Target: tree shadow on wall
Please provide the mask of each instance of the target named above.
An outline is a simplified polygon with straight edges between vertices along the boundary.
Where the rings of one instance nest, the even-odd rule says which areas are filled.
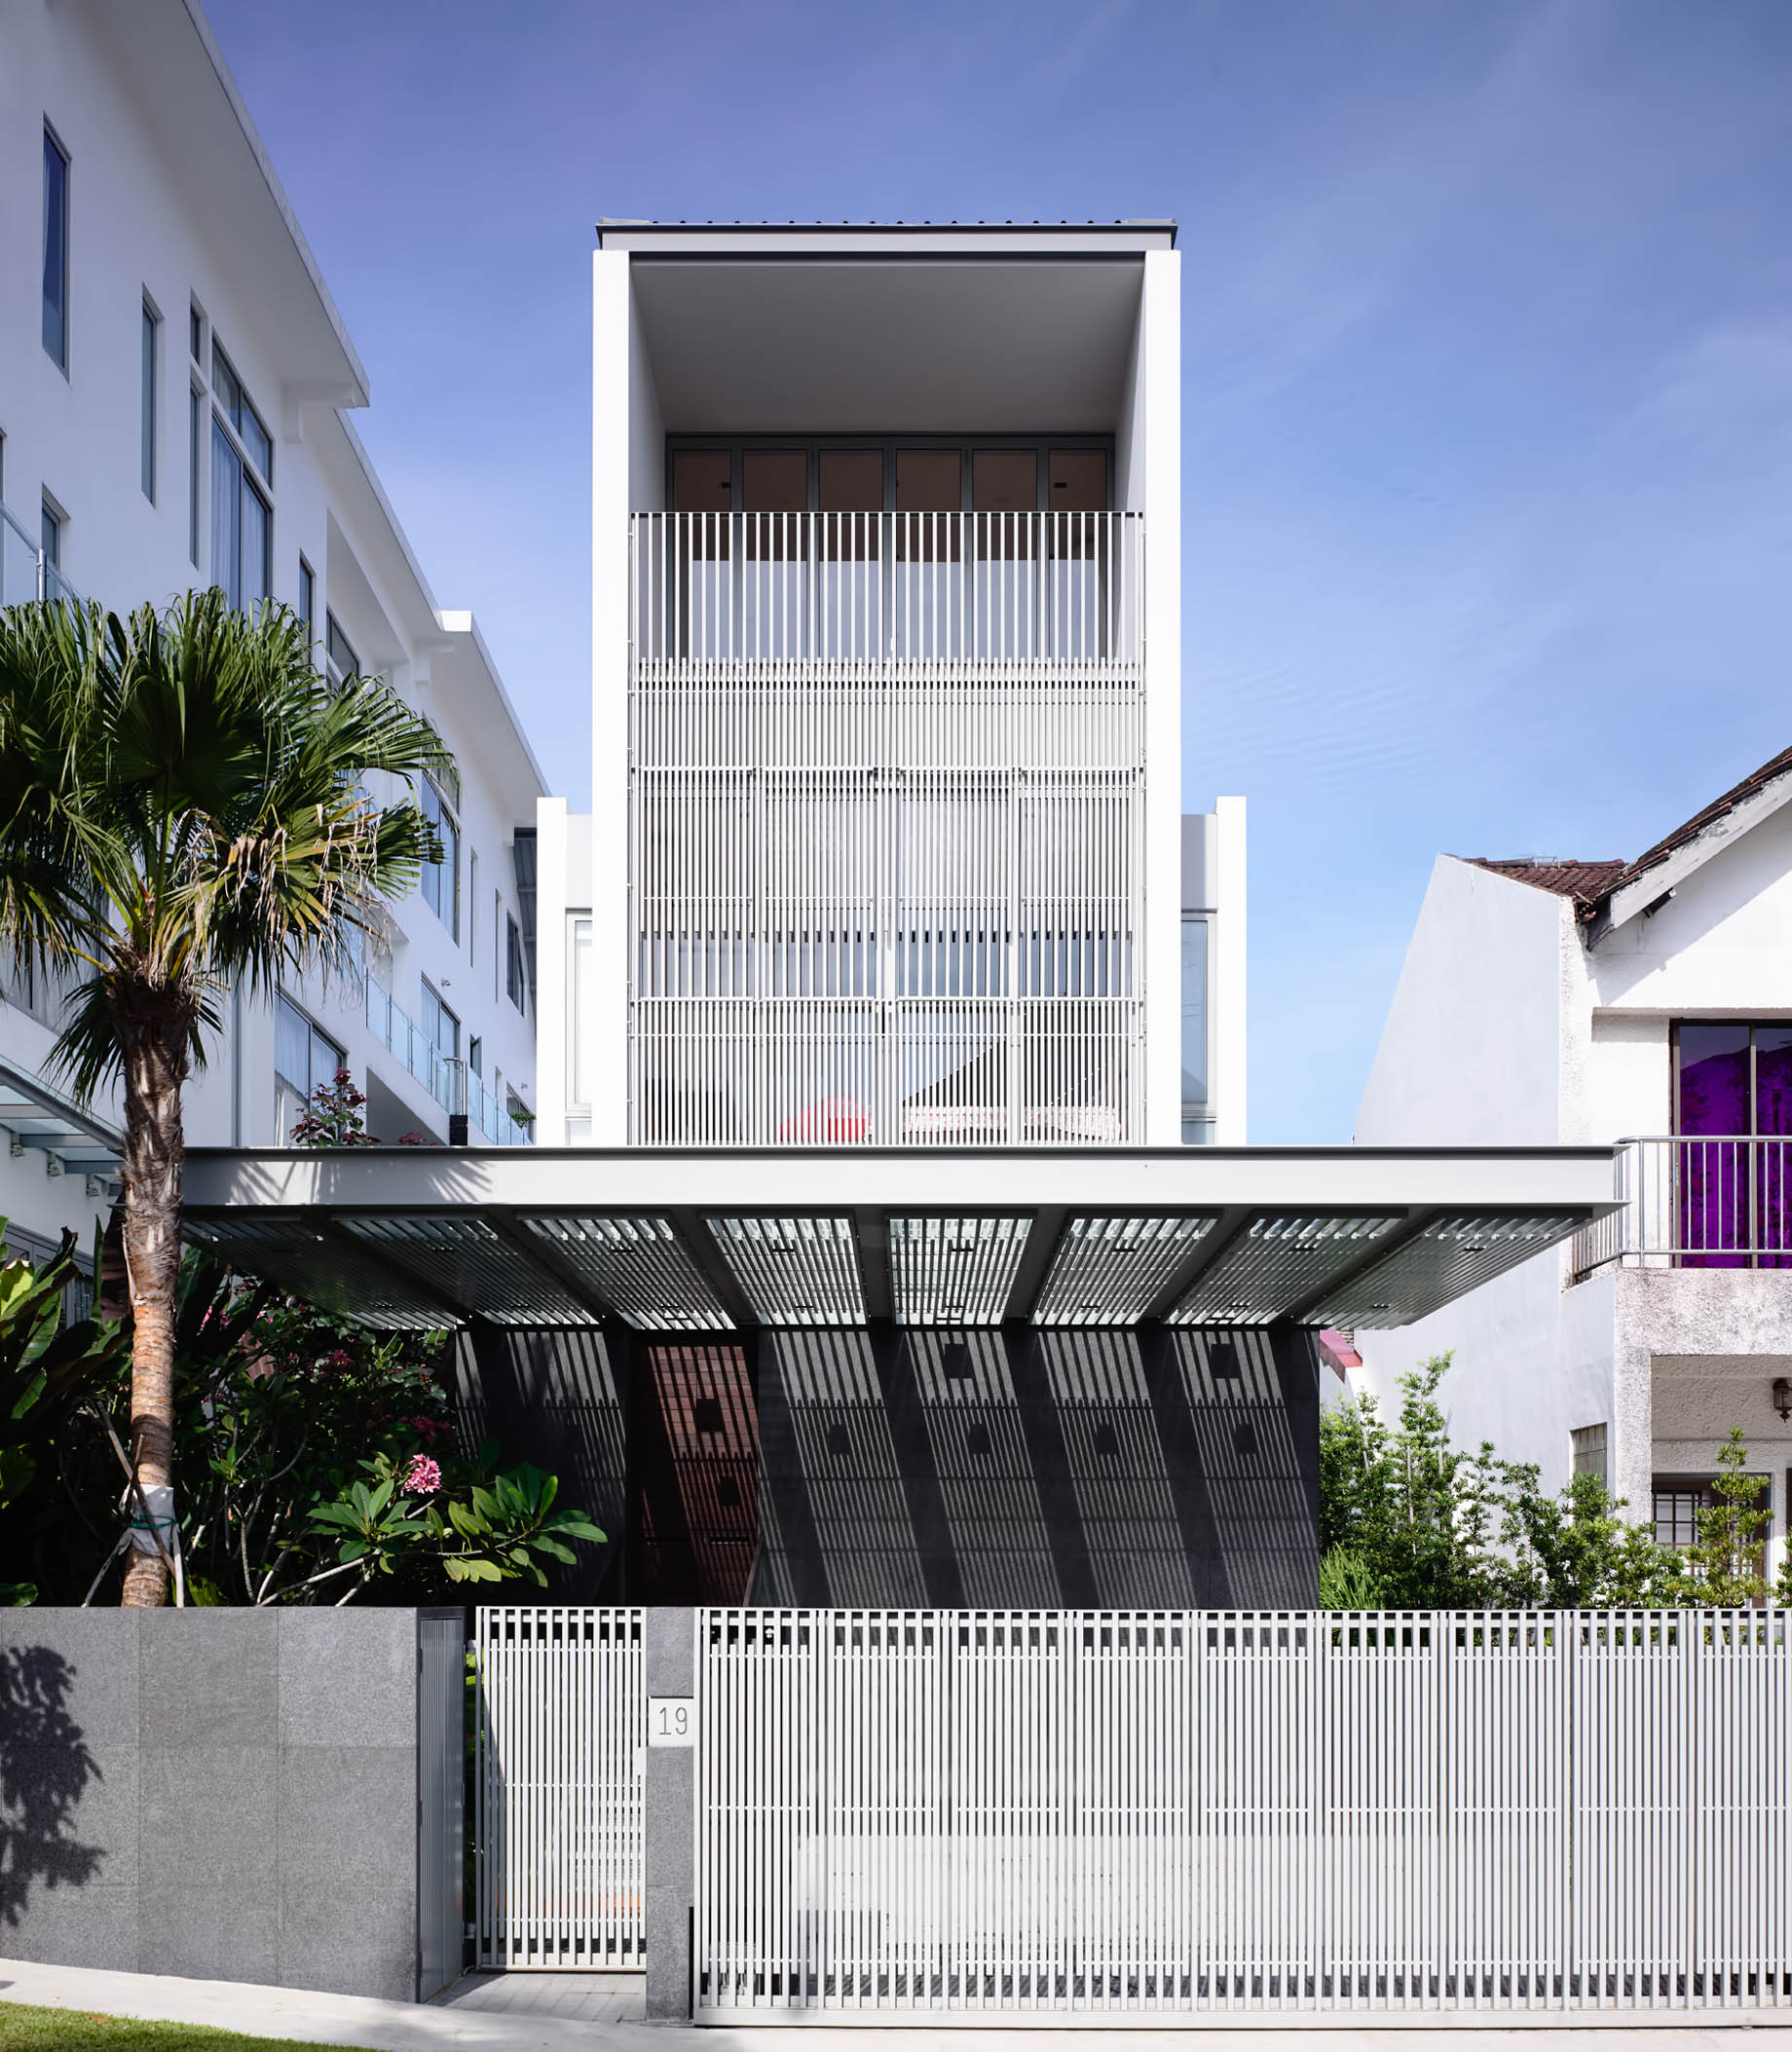
[[[99,1777],[99,1770],[67,1707],[75,1671],[63,1656],[48,1646],[0,1649],[0,1928],[19,1925],[24,1917],[32,1886],[82,1885],[93,1879],[104,1855],[73,1838],[74,1815],[90,1781]]]

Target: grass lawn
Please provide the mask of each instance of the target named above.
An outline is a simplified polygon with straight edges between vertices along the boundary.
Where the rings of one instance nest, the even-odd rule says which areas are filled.
[[[189,2024],[106,2016],[65,2007],[43,2007],[0,2001],[0,2052],[38,2052],[41,2048],[117,2048],[117,2052],[353,2052],[353,2048],[327,2047],[309,2041],[246,2036],[234,2032]]]

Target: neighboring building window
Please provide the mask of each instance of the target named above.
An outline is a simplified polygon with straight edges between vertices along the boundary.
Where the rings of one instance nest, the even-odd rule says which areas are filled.
[[[1208,1026],[1209,929],[1207,917],[1184,914],[1181,921],[1180,963],[1181,1026],[1181,1094],[1185,1128],[1194,1121],[1197,1109],[1205,1113],[1209,1099],[1209,1030]]]
[[[483,1077],[483,1044],[481,1036],[475,1035],[469,1038],[467,1061],[468,1067],[475,1076]]]
[[[1608,1481],[1607,1424],[1600,1424],[1571,1430],[1572,1461],[1572,1474],[1577,1475],[1587,1474],[1595,1476],[1602,1482]]]
[[[160,318],[146,298],[142,307],[141,357],[141,428],[140,479],[143,495],[154,504],[157,494],[157,436],[158,429],[157,383]]]
[[[190,466],[189,542],[190,561],[197,570],[200,559],[200,510],[201,503],[204,395],[197,388],[190,391],[189,452]]]
[[[47,498],[41,507],[41,547],[46,563],[53,569],[60,569],[63,516]]]
[[[341,683],[352,677],[358,677],[360,673],[359,658],[332,612],[326,611],[326,659],[336,683]]]
[[[506,914],[505,984],[507,996],[519,1011],[526,1014],[527,972],[521,932],[515,917]]]
[[[479,865],[476,851],[468,849],[468,871],[467,901],[471,910],[467,924],[467,943],[470,967],[477,968],[477,935],[480,924],[477,914],[479,900]]]
[[[344,1050],[319,1030],[308,1017],[282,993],[277,996],[275,1059],[277,1106],[276,1145],[289,1144],[292,1128],[305,1111],[315,1091],[329,1086],[346,1063]]]
[[[1698,1542],[1698,1512],[1715,1504],[1710,1477],[1658,1475],[1653,1478],[1653,1500],[1655,1534],[1660,1544],[1683,1550]]]
[[[247,610],[272,593],[272,511],[264,487],[272,481],[272,443],[262,421],[244,394],[240,381],[214,338],[212,349],[213,406],[211,447],[211,581],[225,591],[233,608]]]
[[[197,306],[190,306],[189,325],[190,354],[193,362],[204,365],[204,317]]]
[[[239,437],[249,460],[265,483],[272,484],[273,459],[271,437],[257,411],[247,397],[242,384],[224,352],[214,342],[212,354],[212,385],[217,406]]]
[[[1792,1268],[1792,1190],[1785,1177],[1792,1134],[1792,1024],[1680,1022],[1674,1028],[1673,1132],[1687,1143],[1678,1149],[1674,1185],[1676,1250],[1683,1266]]]
[[[68,366],[69,240],[69,159],[47,125],[43,136],[43,296],[42,338],[45,351],[65,374]]]
[[[439,1054],[452,1059],[458,1059],[460,1050],[460,1021],[426,979],[422,984],[421,1023],[427,1038]]]
[[[440,850],[440,861],[424,863],[422,875],[423,897],[458,943],[460,922],[459,825],[447,801],[432,779],[425,776],[420,802],[425,815],[434,829]]]
[[[307,628],[307,649],[316,649],[315,623],[315,573],[302,553],[299,560],[298,596],[298,616]]]

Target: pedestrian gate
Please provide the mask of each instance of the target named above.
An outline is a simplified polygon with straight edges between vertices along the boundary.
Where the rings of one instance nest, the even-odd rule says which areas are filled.
[[[640,1609],[482,1608],[476,1612],[477,1716],[476,1742],[475,1952],[480,1967],[594,1969],[639,1967],[644,1957],[641,1750],[647,1737]]]

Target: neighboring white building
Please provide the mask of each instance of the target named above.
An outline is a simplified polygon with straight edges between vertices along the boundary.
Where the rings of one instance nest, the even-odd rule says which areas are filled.
[[[190,1144],[271,1144],[286,1138],[304,1094],[342,1062],[369,1096],[369,1130],[391,1142],[409,1130],[443,1140],[464,1088],[473,1142],[527,1138],[511,1110],[533,1108],[532,893],[535,808],[545,785],[470,614],[440,611],[346,415],[367,403],[367,380],[196,0],[8,0],[0,73],[0,603],[66,591],[121,610],[216,580],[246,605],[268,593],[312,619],[321,662],[382,673],[436,725],[461,766],[458,785],[427,799],[443,820],[447,859],[394,914],[362,989],[307,982],[275,1004],[232,1003],[227,1032],[186,1099]],[[53,1006],[14,989],[0,1012],[0,1212],[26,1248],[70,1225],[86,1236],[106,1206],[115,1106],[83,1123],[42,1081]]]
[[[1184,842],[1179,806],[1179,261],[1168,222],[1014,227],[682,225],[606,222],[594,266],[593,793],[590,820],[550,802],[541,812],[542,1138],[590,1144],[1104,1145],[1244,1139],[1243,819],[1238,802]],[[1182,1053],[1183,957],[1191,963],[1189,1060]]]
[[[1358,1142],[1508,1145],[1620,1141],[1616,1215],[1570,1241],[1557,1261],[1534,1260],[1399,1333],[1358,1333],[1364,1367],[1351,1379],[1391,1400],[1400,1371],[1447,1348],[1457,1359],[1444,1392],[1457,1437],[1540,1466],[1547,1486],[1558,1487],[1576,1466],[1602,1471],[1637,1513],[1653,1510],[1662,1537],[1685,1540],[1730,1427],[1746,1431],[1752,1467],[1771,1476],[1773,1560],[1784,1548],[1792,1485],[1792,751],[1787,751],[1632,862],[1437,860],[1357,1120]]]

